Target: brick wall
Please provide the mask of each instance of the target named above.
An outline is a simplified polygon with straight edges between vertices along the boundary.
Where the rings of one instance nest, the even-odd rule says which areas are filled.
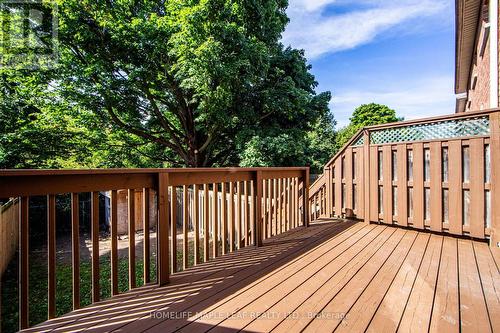
[[[476,45],[473,65],[471,71],[471,76],[469,80],[468,95],[468,100],[466,104],[466,111],[487,109],[490,105],[490,46],[489,44],[491,41],[489,37],[485,46],[483,42],[485,31],[484,26],[488,21],[488,11],[486,10],[487,6],[484,6],[481,12],[481,17],[479,21],[478,32],[476,39]],[[481,50],[483,51],[481,55]]]

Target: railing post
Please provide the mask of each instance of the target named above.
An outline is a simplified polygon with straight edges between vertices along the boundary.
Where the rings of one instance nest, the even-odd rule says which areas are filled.
[[[169,221],[170,217],[168,197],[169,174],[165,172],[158,173],[159,178],[158,181],[158,216],[157,237],[158,259],[157,279],[159,285],[166,285],[169,281],[169,273],[170,269],[169,256]]]
[[[332,190],[332,172],[331,167],[325,167],[324,170],[325,181],[326,191],[326,213],[328,218],[332,217],[332,206],[331,202],[332,194],[331,196]]]
[[[303,171],[302,177],[303,187],[303,218],[304,226],[308,228],[310,220],[309,211],[309,185],[310,187],[309,181],[310,183],[309,176],[310,170],[311,169],[307,168]]]
[[[490,114],[490,148],[491,160],[490,164],[491,176],[491,234],[490,245],[493,247],[497,247],[500,241],[500,207],[494,203],[500,200],[500,112],[495,112]]]
[[[359,188],[363,191],[364,209],[363,208],[364,218],[364,222],[370,224],[370,138],[369,131],[365,130],[363,133],[364,142],[363,147],[363,184],[360,184]]]
[[[254,226],[254,244],[258,247],[262,246],[262,230],[264,221],[263,220],[262,209],[263,187],[262,172],[263,171],[259,170],[256,172],[255,179],[253,183],[255,197],[251,199],[254,200],[254,220],[253,218]]]

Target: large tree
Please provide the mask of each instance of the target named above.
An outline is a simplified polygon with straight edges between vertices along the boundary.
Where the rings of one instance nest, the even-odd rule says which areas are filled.
[[[356,108],[351,117],[349,125],[340,129],[337,134],[336,143],[335,145],[337,150],[341,149],[356,133],[360,129],[366,126],[395,122],[403,120],[403,118],[397,116],[395,110],[392,109],[385,105],[373,103],[363,104]]]
[[[279,41],[288,21],[285,11],[287,6],[287,0],[138,0],[111,1],[107,0],[60,0],[59,5],[59,36],[61,57],[57,68],[51,72],[51,92],[71,104],[99,115],[112,128],[125,131],[141,144],[155,146],[151,151],[155,159],[164,161],[173,166],[204,166],[237,165],[259,142],[269,149],[269,142],[279,142],[283,136],[288,144],[296,143],[298,152],[307,142],[307,136],[323,118],[329,121],[324,127],[330,127],[332,120],[327,116],[330,93],[315,94],[316,84],[302,51],[284,47]],[[273,163],[296,161],[292,150],[288,157],[275,159]]]

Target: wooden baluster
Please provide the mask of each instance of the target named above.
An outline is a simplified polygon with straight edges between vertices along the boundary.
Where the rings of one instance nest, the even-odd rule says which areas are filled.
[[[237,242],[237,246],[239,250],[243,247],[242,228],[242,223],[241,219],[242,215],[242,193],[241,182],[237,182],[236,210],[236,224]]]
[[[278,179],[277,181],[278,185],[278,192],[277,190],[278,196],[278,208],[277,206],[278,212],[278,220],[277,218],[278,229],[277,233],[280,234],[282,233],[282,179]]]
[[[290,189],[291,195],[291,225],[293,229],[296,227],[295,222],[295,211],[296,213],[295,204],[296,204],[295,197],[295,178],[292,178],[291,181],[291,185]]]
[[[24,329],[29,327],[29,307],[28,303],[29,291],[29,197],[21,197],[19,206],[20,210],[19,217],[20,221],[19,232],[19,326],[20,330]]]
[[[147,188],[143,188],[143,203],[142,201],[143,208],[142,210],[143,214],[143,276],[144,284],[149,283],[150,281],[150,234],[149,230],[150,226],[150,190]]]
[[[244,237],[244,246],[248,246],[249,244],[248,235],[249,235],[248,214],[248,185],[247,181],[244,181],[243,184],[244,189],[243,190],[243,231],[242,233]]]
[[[268,206],[268,191],[267,180],[262,180],[263,182],[263,191],[262,198],[263,212],[262,210],[263,218],[263,223],[262,227],[263,235],[263,239],[267,239],[269,237],[268,232],[268,211],[269,213]]]
[[[289,206],[288,197],[288,180],[289,179],[285,178],[283,180],[283,203],[284,201],[283,207],[284,213],[283,226],[283,230],[284,232],[288,231],[288,222],[289,218],[288,213],[288,204]]]
[[[47,197],[47,216],[48,228],[47,233],[48,243],[48,319],[51,319],[55,317],[56,307],[56,264],[55,260],[56,252],[56,198],[54,194],[49,194]]]
[[[117,223],[118,219],[117,200],[117,191],[113,190],[111,193],[111,291],[113,296],[119,293],[118,277],[119,273],[118,266],[118,227]]]
[[[198,265],[200,263],[199,246],[200,246],[199,239],[199,231],[200,233],[199,226],[199,187],[196,183],[193,186],[193,223],[192,221],[194,228],[194,265]]]
[[[99,269],[99,192],[91,192],[91,232],[92,254],[92,302],[94,303],[100,300]]]
[[[79,197],[78,193],[71,193],[71,203],[72,207],[71,211],[72,233],[72,274],[73,296],[73,310],[80,309],[80,253],[79,230]]]
[[[292,208],[293,203],[292,200],[292,193],[291,180],[289,177],[287,180],[287,192],[288,200],[287,198],[288,205],[287,209],[288,213],[288,221],[287,226],[288,224],[288,230],[291,230],[293,227]]]
[[[287,230],[288,214],[287,209],[288,205],[287,188],[287,179],[285,178],[281,181],[283,181],[282,193],[283,199],[283,232],[286,232]]]
[[[267,214],[268,218],[267,225],[268,230],[267,231],[267,236],[268,238],[272,237],[272,217],[273,219],[272,212],[272,206],[273,208],[272,201],[272,182],[270,179],[266,180],[267,194]]]
[[[313,200],[313,219],[316,220],[317,220],[317,210],[318,200],[318,196],[319,195],[315,194]]]
[[[249,243],[251,241],[253,245],[257,246],[258,240],[258,236],[257,232],[256,223],[258,217],[256,215],[256,205],[257,205],[255,196],[256,192],[255,186],[257,186],[254,179],[247,184],[250,186],[250,196],[248,197],[249,203],[249,227],[251,236],[251,240],[249,238]]]
[[[212,229],[213,237],[212,248],[213,256],[214,258],[218,257],[219,236],[218,223],[218,185],[217,183],[213,183],[213,189],[212,206],[213,204],[212,211]]]
[[[227,221],[227,202],[226,191],[227,191],[225,182],[223,182],[221,186],[221,217],[222,239],[222,252],[223,254],[227,254],[227,238],[228,234]]]
[[[253,207],[252,211],[253,219],[253,230],[254,242],[255,246],[262,246],[262,232],[264,224],[262,212],[263,186],[262,171],[257,171],[256,178],[253,182],[251,191]]]
[[[175,186],[172,186],[171,189],[170,207],[170,211],[171,217],[170,218],[170,222],[171,232],[170,230],[171,238],[171,253],[170,251],[171,259],[171,273],[177,272],[177,191]]]
[[[185,271],[188,267],[188,260],[189,256],[188,247],[188,242],[189,242],[188,238],[189,208],[188,190],[188,186],[184,184],[183,189],[183,268]]]
[[[274,234],[275,236],[278,235],[278,198],[277,194],[278,188],[277,179],[273,179],[273,216],[274,230]]]
[[[129,248],[128,254],[129,258],[129,289],[132,289],[136,287],[136,278],[135,255],[136,251],[135,250],[135,229],[136,231],[135,224],[135,190],[129,188],[128,193],[128,226]]]
[[[309,208],[307,202],[308,202],[309,194],[309,186],[310,188],[309,179],[309,168],[308,168],[304,171],[303,178],[303,200],[302,204],[303,208],[303,225],[306,227],[310,226],[309,225]]]
[[[235,217],[234,196],[234,183],[230,181],[229,186],[229,252],[233,252],[235,248]]]
[[[205,262],[209,260],[209,237],[210,239],[209,229],[209,185],[205,183],[204,188],[204,231],[203,229],[204,237],[204,260]]]
[[[170,263],[169,262],[169,220],[170,218],[168,200],[168,192],[169,174],[164,172],[159,174],[158,184],[159,182],[158,191],[158,216],[157,237],[158,259],[157,263],[158,269],[158,284],[161,286],[169,282]]]

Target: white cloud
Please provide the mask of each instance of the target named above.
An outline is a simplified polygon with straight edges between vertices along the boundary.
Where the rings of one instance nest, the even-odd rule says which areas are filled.
[[[356,9],[340,14],[335,14],[335,6],[332,11],[327,11],[328,6],[345,5],[339,0],[291,0],[288,12],[291,21],[283,36],[283,42],[297,48],[305,49],[308,57],[314,58],[326,53],[331,53],[354,48],[372,41],[383,32],[416,18],[424,18],[431,17],[442,12],[449,5],[449,1],[413,0],[389,1],[363,0],[351,1],[350,5],[357,5]],[[408,29],[413,28],[409,24]]]
[[[350,117],[355,108],[362,104],[373,102],[386,105],[395,110],[399,116],[403,116],[406,119],[412,119],[454,113],[454,109],[455,97],[453,93],[453,76],[445,77],[440,76],[424,80],[404,82],[398,84],[402,87],[397,88],[393,85],[384,87],[384,90],[350,90],[342,91],[337,95],[334,94],[330,107],[340,127],[347,125]]]

